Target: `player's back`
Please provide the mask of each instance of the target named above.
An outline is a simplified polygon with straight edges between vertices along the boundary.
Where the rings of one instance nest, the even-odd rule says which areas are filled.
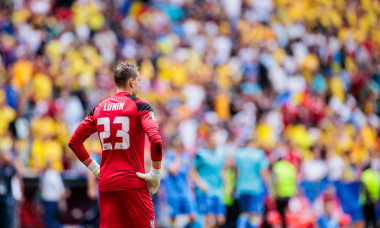
[[[253,193],[256,194],[260,194],[264,192],[264,181],[261,175],[261,170],[268,168],[269,164],[268,160],[265,155],[264,151],[254,148],[242,148],[238,150],[236,157],[236,163],[238,170],[238,175],[237,188],[241,193],[245,193],[249,194]]]
[[[132,188],[144,187],[146,182],[136,176],[136,172],[144,173],[144,149],[145,133],[142,127],[139,115],[139,111],[144,108],[148,110],[151,106],[142,100],[132,96],[124,92],[119,92],[97,105],[91,114],[96,118],[98,135],[102,146],[102,157],[99,184],[99,190],[103,191],[112,190],[122,190]]]
[[[208,149],[203,148],[198,150],[197,154],[194,161],[194,166],[197,170],[201,179],[207,184],[208,190],[207,194],[211,196],[218,196],[222,195],[221,187],[222,183],[221,173],[223,169],[225,161],[225,153],[222,147],[217,147],[214,152]]]

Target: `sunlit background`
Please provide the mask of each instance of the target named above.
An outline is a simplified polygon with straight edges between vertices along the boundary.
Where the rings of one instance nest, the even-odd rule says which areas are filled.
[[[260,204],[265,208],[261,211],[263,227],[281,227],[281,218],[275,203],[277,198],[274,165],[279,159],[287,160],[295,167],[298,192],[291,195],[287,211],[288,227],[328,227],[322,225],[325,217],[330,221],[332,212],[338,228],[347,225],[362,227],[366,218],[365,205],[378,205],[380,186],[380,99],[380,2],[375,0],[150,0],[142,1],[114,0],[1,0],[0,5],[0,151],[0,227],[45,227],[52,223],[56,227],[98,227],[96,183],[87,179],[87,169],[67,146],[70,136],[81,121],[101,101],[117,91],[113,81],[113,68],[122,60],[139,66],[142,79],[139,96],[152,104],[159,122],[164,145],[164,175],[158,194],[153,197],[158,227],[170,227],[170,217],[173,209],[168,203],[168,190],[166,183],[170,161],[166,154],[181,143],[189,157],[187,164],[191,167],[199,148],[207,145],[207,136],[212,132],[216,132],[217,145],[226,151],[225,169],[217,175],[223,176],[224,202],[227,208],[225,227],[235,227],[240,211],[238,182],[247,181],[235,172],[241,168],[235,158],[247,141],[253,140],[256,147],[265,152],[269,177]],[[191,178],[186,178],[194,208],[195,221],[192,227],[204,227],[205,219],[194,191],[195,185]],[[100,157],[101,149],[97,135],[92,135],[84,145],[94,157]],[[181,215],[173,227],[183,227],[189,216]],[[150,165],[150,146],[146,145],[146,168]],[[369,179],[362,177],[365,169],[371,171]]]

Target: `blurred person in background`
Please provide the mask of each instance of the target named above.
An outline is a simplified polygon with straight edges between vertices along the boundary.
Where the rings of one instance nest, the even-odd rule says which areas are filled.
[[[167,198],[167,203],[169,207],[169,211],[171,226],[175,227],[176,217],[180,214],[184,214],[189,216],[189,222],[186,227],[190,227],[195,220],[195,202],[193,194],[189,185],[189,174],[191,167],[192,159],[189,153],[184,150],[183,144],[181,140],[178,136],[174,136],[171,141],[172,143],[172,149],[166,152],[165,157],[165,165],[168,171],[168,174],[165,181],[165,186]]]
[[[18,215],[15,216],[16,210],[15,212],[16,202],[14,198],[15,189],[12,189],[16,186],[13,182],[17,180],[21,186],[22,184],[22,180],[17,171],[15,167],[12,163],[12,155],[8,152],[0,151],[0,227],[8,228],[12,228],[16,226],[18,221],[13,221],[16,218],[18,220]],[[21,195],[22,198],[22,192]]]
[[[324,212],[318,219],[315,227],[324,228],[340,228],[339,220],[334,214],[334,203],[332,199],[328,198],[326,198],[323,205],[324,207]]]
[[[289,200],[292,197],[297,193],[296,169],[294,165],[286,160],[283,159],[283,155],[280,155],[279,160],[273,165],[272,170],[274,192],[276,201],[277,209],[281,216],[282,222],[282,226],[283,228],[287,227],[286,222],[286,218],[285,211],[287,208]]]
[[[345,214],[342,207],[341,202],[337,194],[336,189],[334,185],[328,185],[326,188],[314,202],[313,205],[314,216],[315,216],[318,224],[321,223],[326,225],[321,227],[329,227],[328,224],[334,225],[337,222],[340,228],[343,225],[347,225],[351,222],[351,218],[349,215]]]
[[[263,150],[256,148],[256,140],[252,139],[247,141],[244,148],[239,149],[236,154],[237,178],[237,185],[236,190],[239,195],[239,205],[241,213],[237,221],[237,228],[259,228],[262,221],[262,215],[264,207],[264,196],[266,189],[265,185],[269,183],[269,170],[268,172],[269,162]]]
[[[341,156],[337,155],[332,148],[328,148],[327,151],[327,158],[328,176],[328,180],[331,182],[336,183],[340,180],[342,179],[344,166],[344,162]]]
[[[326,178],[328,174],[328,167],[325,161],[326,154],[326,150],[321,148],[319,145],[315,145],[310,148],[313,158],[307,161],[304,161],[301,168],[302,172],[303,180],[304,180],[316,183]]]
[[[44,208],[44,217],[45,227],[49,227],[56,228],[62,227],[61,221],[62,217],[61,212],[67,210],[67,205],[65,199],[67,196],[62,177],[60,173],[51,167],[51,162],[47,161],[45,169],[40,178],[40,183],[41,197],[43,202]]]
[[[286,219],[287,217],[288,226],[292,227],[305,228],[310,228],[315,221],[315,217],[313,212],[312,209],[310,200],[306,197],[304,192],[302,191],[304,190],[298,190],[296,194],[292,197],[290,199],[288,205],[288,209]]]
[[[371,168],[370,164],[366,164],[363,171],[361,175],[361,184],[360,203],[362,206],[365,222],[365,228],[373,228],[377,227],[376,212],[376,206],[379,200],[380,192],[380,175],[378,172]]]
[[[278,146],[280,149],[287,150],[285,157],[285,161],[286,160],[293,164],[298,172],[300,171],[300,169],[302,161],[300,153],[300,149],[290,140],[286,140],[285,144],[279,143],[279,146]]]
[[[226,222],[223,226],[223,228],[232,228],[236,227],[236,222],[239,215],[239,212],[238,203],[235,199],[236,183],[236,179],[237,171],[234,159],[234,156],[233,156],[227,152],[226,159],[225,168],[222,175],[223,179],[223,184],[224,184],[223,188],[224,192],[224,199],[226,207]]]
[[[205,223],[203,227],[207,228],[218,227],[222,226],[225,222],[225,216],[226,210],[223,197],[222,182],[222,173],[225,163],[225,152],[216,144],[217,140],[217,135],[215,131],[210,130],[209,134],[207,136],[207,146],[198,150],[194,162],[194,167],[191,171],[191,177],[196,186],[196,199],[200,212],[205,215]]]
[[[13,227],[16,228],[20,227],[20,210],[24,201],[24,196],[23,192],[24,190],[23,181],[22,177],[18,174],[18,175],[13,176],[11,181],[12,189],[12,194],[14,199],[15,209],[14,207],[13,222]]]
[[[87,173],[87,195],[89,199],[93,201],[93,205],[92,206],[84,215],[82,225],[89,228],[99,227],[100,217],[99,201],[98,186],[98,179],[94,176],[92,172],[88,170]],[[101,154],[99,153],[94,153],[93,152],[92,157],[96,162],[100,163],[101,161]]]
[[[47,168],[49,162],[49,169],[53,169],[58,172],[62,172],[63,168],[63,149],[62,145],[58,140],[55,134],[55,122],[51,118],[46,115],[47,120],[43,120],[44,122],[37,122],[33,123],[35,128],[38,128],[41,134],[39,137],[35,136],[35,140],[33,142],[31,146],[30,163],[32,168],[38,173],[42,171]],[[41,130],[41,125],[48,128],[42,128]]]

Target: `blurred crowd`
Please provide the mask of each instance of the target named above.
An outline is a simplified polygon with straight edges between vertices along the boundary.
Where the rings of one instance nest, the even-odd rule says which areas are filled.
[[[271,186],[274,165],[279,159],[289,161],[295,168],[297,182],[306,181],[352,182],[360,181],[365,167],[374,171],[374,175],[380,171],[380,102],[379,98],[380,80],[380,2],[373,0],[154,0],[139,1],[117,0],[5,0],[0,3],[0,149],[3,158],[1,167],[13,166],[12,172],[1,172],[3,177],[14,173],[21,177],[36,177],[51,170],[70,178],[86,177],[86,169],[67,147],[68,139],[82,119],[101,101],[114,93],[113,70],[118,61],[128,61],[139,66],[142,77],[140,97],[151,103],[157,115],[166,151],[172,151],[176,144],[182,144],[181,150],[187,153],[189,162],[194,167],[202,147],[207,147],[210,134],[215,133],[216,146],[224,148],[226,160],[223,168],[232,171],[229,175],[229,195],[234,199],[236,178],[241,177],[234,170],[239,169],[238,156],[240,150],[254,140],[254,147],[263,151],[268,164],[263,166],[263,170],[268,169],[268,175],[256,177]],[[89,151],[95,154],[101,150],[97,137],[90,137],[85,144]],[[195,173],[189,181],[189,188],[199,187]],[[149,146],[146,145],[146,161],[149,168]],[[7,195],[1,190],[4,177],[0,181],[0,195]],[[22,189],[22,183],[14,186]]]

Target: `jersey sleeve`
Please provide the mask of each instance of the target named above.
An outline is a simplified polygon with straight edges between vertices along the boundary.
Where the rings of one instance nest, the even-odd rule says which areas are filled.
[[[69,146],[81,162],[82,162],[89,158],[90,156],[83,144],[84,142],[89,136],[97,131],[96,119],[93,115],[93,111],[90,115],[85,118],[77,128],[71,138],[69,144]]]
[[[152,161],[161,161],[162,159],[162,139],[160,134],[156,116],[153,109],[149,103],[145,101],[141,100],[140,100],[135,104],[137,105],[138,113],[142,126],[145,132],[148,136],[149,140],[151,144],[151,155]]]

